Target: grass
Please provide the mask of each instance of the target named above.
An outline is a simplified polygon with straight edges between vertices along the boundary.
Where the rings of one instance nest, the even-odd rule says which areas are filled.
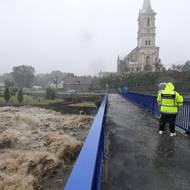
[[[22,105],[47,105],[51,103],[57,103],[65,101],[63,99],[59,99],[51,100],[44,98],[40,98],[42,97],[38,98],[32,97],[33,96],[24,95],[24,99],[22,103]],[[15,105],[19,105],[19,103],[16,96],[12,96],[9,102],[9,106],[10,104]],[[4,98],[0,97],[0,104],[4,104],[5,103]]]
[[[73,107],[90,107],[95,108],[96,107],[95,103],[91,102],[80,102],[82,103],[71,104],[68,106]]]
[[[0,104],[4,104],[4,98],[2,97],[0,97]]]

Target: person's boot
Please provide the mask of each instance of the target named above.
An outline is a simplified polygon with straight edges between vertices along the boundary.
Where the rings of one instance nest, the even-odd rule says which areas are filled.
[[[170,137],[176,136],[176,135],[175,131],[174,133],[170,133]]]

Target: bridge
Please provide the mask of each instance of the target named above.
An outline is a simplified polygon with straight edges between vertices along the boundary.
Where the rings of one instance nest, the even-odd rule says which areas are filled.
[[[66,184],[64,190],[97,190],[101,189],[110,190],[189,190],[190,186],[190,138],[183,133],[189,134],[190,130],[190,102],[185,102],[177,118],[176,125],[179,131],[176,137],[170,137],[169,132],[165,132],[163,136],[158,135],[158,124],[159,110],[156,101],[156,97],[142,94],[126,92],[122,92],[122,94],[111,94],[105,97],[95,118],[91,128],[84,144]]]

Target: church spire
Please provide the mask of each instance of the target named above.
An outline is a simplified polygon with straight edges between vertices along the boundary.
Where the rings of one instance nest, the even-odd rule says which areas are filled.
[[[143,7],[144,8],[140,11],[144,13],[149,11],[153,11],[153,10],[151,6],[151,0],[144,0]]]

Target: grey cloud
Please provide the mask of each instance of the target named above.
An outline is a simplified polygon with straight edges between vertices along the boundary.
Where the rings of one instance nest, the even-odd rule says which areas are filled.
[[[138,10],[142,7],[143,0],[86,0],[9,0],[5,1],[0,1],[0,58],[1,68],[0,73],[10,72],[13,66],[23,64],[31,65],[35,67],[37,72],[48,72],[59,69],[66,72],[74,72],[77,74],[95,74],[101,70],[116,71],[116,60],[118,54],[126,55],[132,49],[136,46]],[[186,0],[152,0],[152,7],[157,13],[156,21],[157,29],[157,45],[160,47],[162,62],[167,65],[182,60],[190,59],[190,42],[189,38],[190,28],[189,26],[190,20],[189,12],[190,2]]]

